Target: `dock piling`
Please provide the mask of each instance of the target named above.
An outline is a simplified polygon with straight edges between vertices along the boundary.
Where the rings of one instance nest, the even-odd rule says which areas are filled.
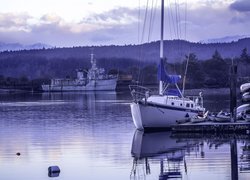
[[[230,74],[230,108],[231,118],[231,122],[236,122],[236,113],[237,101],[236,92],[237,76],[237,65],[235,64],[233,59],[232,58],[232,62]]]

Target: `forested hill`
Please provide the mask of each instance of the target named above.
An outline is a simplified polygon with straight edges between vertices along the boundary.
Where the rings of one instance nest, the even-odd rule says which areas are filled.
[[[244,38],[246,39],[241,39],[235,42],[227,43],[213,43],[209,44],[195,43],[179,40],[165,41],[165,45],[164,52],[169,62],[179,62],[184,59],[184,55],[191,53],[195,53],[199,60],[205,60],[210,58],[217,49],[223,58],[227,58],[238,57],[241,53],[244,48],[250,49],[250,38]],[[118,46],[114,45],[106,46],[94,46],[94,52],[96,59],[109,58],[139,59],[141,60],[157,62],[159,55],[159,41],[140,45],[130,45]],[[62,48],[56,48],[33,50],[7,51],[0,52],[0,60],[15,56],[24,57],[42,57],[48,59],[67,59],[69,58],[82,59],[86,60],[90,58],[90,49],[93,47],[87,46],[82,47]]]
[[[183,76],[187,60],[189,60],[188,71],[186,81],[187,87],[191,88],[212,87],[228,87],[230,67],[233,58],[238,67],[238,76],[239,82],[250,82],[250,57],[249,53],[250,45],[250,39],[243,39],[236,42],[229,43],[207,44],[191,43],[183,41],[167,41],[167,45],[165,51],[169,60],[164,62],[167,70],[169,74],[179,74]],[[69,78],[74,79],[76,76],[76,69],[82,68],[87,69],[90,67],[90,59],[91,47],[76,47],[72,48],[62,48],[31,50],[26,50],[9,52],[7,51],[0,53],[0,88],[17,88],[17,86],[25,87],[27,86],[31,87],[35,86],[39,89],[40,85],[44,83],[49,83],[51,78]],[[98,67],[103,67],[109,74],[132,75],[133,80],[149,84],[157,84],[157,62],[159,62],[159,42],[154,42],[140,46],[133,45],[123,46],[110,46],[94,47],[94,51]],[[138,60],[140,54],[144,61]],[[177,58],[183,56],[180,60]],[[184,55],[189,54],[188,57]]]

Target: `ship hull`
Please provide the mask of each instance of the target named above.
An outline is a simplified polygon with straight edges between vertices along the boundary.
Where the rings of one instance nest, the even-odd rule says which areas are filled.
[[[154,129],[165,128],[167,129],[172,127],[170,126],[176,125],[178,121],[183,120],[188,118],[186,117],[192,117],[198,114],[198,111],[182,108],[175,108],[168,106],[160,106],[156,104],[150,104],[135,103],[135,102],[130,104],[130,105],[133,121],[137,129],[139,130]]]
[[[50,92],[56,92],[73,91],[115,91],[117,83],[117,78],[113,78],[115,79],[99,80],[94,80],[88,81],[90,82],[85,85],[42,85],[42,87],[43,91]]]

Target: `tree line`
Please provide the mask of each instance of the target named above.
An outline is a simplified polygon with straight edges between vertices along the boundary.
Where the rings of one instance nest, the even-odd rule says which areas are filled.
[[[183,79],[185,75],[185,70],[187,65],[186,82],[186,88],[205,88],[207,87],[212,88],[229,87],[230,69],[232,62],[237,65],[238,73],[237,71],[238,79],[238,83],[242,83],[246,81],[250,81],[250,56],[248,53],[246,48],[244,48],[241,53],[240,57],[230,58],[223,58],[217,50],[214,53],[210,59],[202,61],[198,59],[194,53],[189,53],[191,54],[185,56],[185,60],[180,63],[169,63],[165,59],[165,69],[168,74],[174,74],[181,75]],[[140,69],[141,68],[132,67],[129,72],[134,76],[132,77],[138,77],[138,80],[143,84],[153,84],[157,83],[157,64],[152,64],[144,67]]]
[[[35,56],[31,54],[28,54],[24,56],[13,55],[0,59],[0,87],[28,87],[30,86],[38,88],[44,83],[49,83],[51,78],[63,78],[67,77],[72,79],[76,78],[76,69],[82,68],[89,69],[91,65],[89,59],[71,58],[62,59],[58,58],[47,59],[46,57],[40,56]],[[199,60],[194,52],[185,56],[185,58],[182,62],[176,63],[169,63],[167,59],[165,60],[166,70],[169,74],[179,74],[184,76],[187,63],[188,65],[186,79],[186,88],[193,88],[216,87],[228,87],[229,83],[229,74],[230,66],[233,60],[238,66],[238,77],[242,80],[249,80],[250,74],[250,56],[246,48],[244,48],[241,53],[240,57],[230,58],[222,58],[219,51],[216,50],[210,59],[204,60]],[[134,82],[139,82],[144,85],[149,84],[157,84],[157,63],[147,62],[143,62],[136,59],[122,58],[102,58],[97,60],[97,65],[106,69],[109,74],[116,73],[128,75],[132,75]]]

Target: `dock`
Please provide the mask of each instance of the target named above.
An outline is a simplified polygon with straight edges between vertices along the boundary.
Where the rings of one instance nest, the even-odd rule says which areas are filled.
[[[203,133],[243,133],[250,134],[250,122],[243,121],[231,122],[212,122],[208,121],[208,122],[197,123],[193,123],[189,122],[172,126],[171,128],[173,132],[179,132],[198,133],[196,132]]]

